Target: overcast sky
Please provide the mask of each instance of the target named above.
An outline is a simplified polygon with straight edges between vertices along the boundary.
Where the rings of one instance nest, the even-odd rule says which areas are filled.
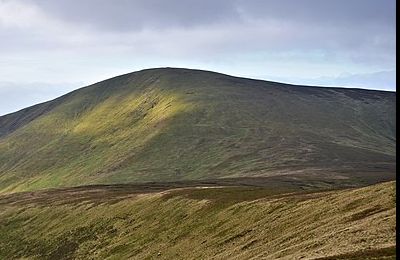
[[[395,90],[395,53],[395,0],[194,0],[5,0],[0,0],[0,115],[15,111],[24,107],[56,97],[69,91],[116,75],[152,67],[178,67],[206,69],[234,75],[299,84],[334,86],[345,86],[389,90]]]

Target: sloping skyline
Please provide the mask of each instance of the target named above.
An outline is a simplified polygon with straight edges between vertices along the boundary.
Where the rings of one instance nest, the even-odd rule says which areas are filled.
[[[61,0],[57,1],[43,0],[0,0],[0,94],[0,116],[40,102],[51,99],[80,87],[121,74],[152,67],[183,67],[210,70],[232,75],[298,84],[395,90],[396,82],[396,51],[395,0],[348,0],[325,1],[313,0],[291,1],[231,0],[211,1],[177,0],[167,1],[87,0],[75,1]]]

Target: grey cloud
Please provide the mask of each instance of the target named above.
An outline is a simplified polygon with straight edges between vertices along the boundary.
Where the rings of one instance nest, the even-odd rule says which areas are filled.
[[[168,57],[171,53],[193,59],[199,55],[217,56],[239,52],[270,51],[294,51],[323,50],[331,59],[339,55],[360,63],[376,62],[391,66],[396,62],[392,54],[395,49],[395,0],[338,0],[332,1],[310,0],[297,1],[287,0],[222,0],[218,1],[200,0],[148,0],[144,1],[126,0],[82,0],[78,1],[66,0],[26,0],[41,10],[50,18],[61,22],[59,26],[67,25],[72,27],[67,31],[61,28],[46,35],[28,35],[26,41],[33,45],[42,45],[56,48],[60,46],[75,48],[101,49],[101,47],[114,46],[120,47],[135,55],[139,53],[149,53]],[[79,40],[86,37],[89,39]]]
[[[249,1],[243,0],[238,0],[237,3],[238,8],[250,16],[254,16],[260,18],[266,18],[270,17],[301,22],[316,23],[323,25],[329,24],[337,26],[341,26],[345,25],[353,27],[374,24],[384,24],[394,28],[396,0],[333,0],[335,1],[307,0],[296,1],[290,0],[282,0],[278,1],[270,0],[253,0]]]
[[[60,0],[56,1],[50,0],[32,0],[36,5],[50,13],[65,20],[87,23],[95,27],[102,27],[113,30],[134,30],[146,28],[163,28],[173,26],[200,26],[218,23],[241,22],[246,19],[278,20],[305,23],[317,23],[323,25],[330,24],[346,26],[358,26],[384,24],[394,28],[395,14],[395,0],[338,0],[332,1],[310,0],[295,1],[291,0],[204,0],[200,1],[196,0],[147,0],[143,1],[133,0],[86,0],[82,1]]]
[[[131,0],[118,0],[114,1],[104,0],[96,0],[74,1],[63,0],[59,1],[47,0],[38,0],[33,2],[51,14],[71,22],[85,23],[94,27],[99,27],[103,29],[117,31],[125,30],[132,31],[141,30],[145,28],[168,28],[172,26],[183,27],[188,27],[202,25],[207,25],[233,19],[238,16],[232,1],[224,0],[217,1],[179,0],[170,0],[166,1],[154,0],[139,1]]]

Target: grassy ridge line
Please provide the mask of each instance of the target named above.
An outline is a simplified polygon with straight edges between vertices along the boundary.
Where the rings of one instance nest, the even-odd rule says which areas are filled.
[[[57,259],[125,259],[129,258],[136,259],[261,259],[310,259],[336,256],[340,259],[346,256],[359,256],[363,258],[393,255],[394,251],[386,248],[395,247],[395,181],[362,188],[318,193],[284,195],[287,191],[256,187],[189,188],[144,194],[113,192],[106,194],[100,189],[88,193],[83,189],[77,193],[56,196],[55,192],[34,197],[36,193],[30,193],[31,200],[21,202],[16,194],[0,198],[0,258]],[[276,193],[283,192],[282,196]],[[11,199],[16,196],[15,202]]]

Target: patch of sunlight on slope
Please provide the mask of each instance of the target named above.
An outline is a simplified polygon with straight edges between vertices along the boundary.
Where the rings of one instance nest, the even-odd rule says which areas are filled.
[[[35,157],[34,161],[26,161],[26,165],[19,165],[19,175],[21,168],[25,169],[24,177],[31,176],[27,181],[20,182],[4,191],[11,192],[41,188],[51,186],[80,185],[80,175],[94,182],[104,177],[108,173],[119,168],[123,163],[131,157],[153,138],[168,128],[169,121],[181,113],[186,113],[193,109],[192,104],[184,101],[180,93],[164,90],[154,89],[147,92],[111,96],[92,108],[78,113],[66,113],[71,104],[28,125],[8,138],[0,144],[0,151],[6,150],[5,146],[11,143],[37,147],[35,154],[24,154],[20,151],[27,151],[27,147],[16,146],[7,152],[16,154],[10,158],[22,158],[20,156]],[[23,143],[12,139],[22,138],[27,137]],[[1,180],[7,179],[9,176],[2,176]],[[80,105],[74,102],[73,106]],[[49,127],[55,125],[59,127]]]
[[[177,93],[153,93],[156,91],[150,91],[139,96],[133,95],[125,97],[112,97],[108,99],[93,110],[89,111],[80,117],[77,123],[72,130],[72,133],[80,135],[90,135],[96,137],[96,142],[106,142],[111,145],[130,138],[133,133],[137,143],[143,143],[161,130],[164,123],[169,119],[182,112],[187,112],[191,109],[191,105],[182,101],[182,95]]]

